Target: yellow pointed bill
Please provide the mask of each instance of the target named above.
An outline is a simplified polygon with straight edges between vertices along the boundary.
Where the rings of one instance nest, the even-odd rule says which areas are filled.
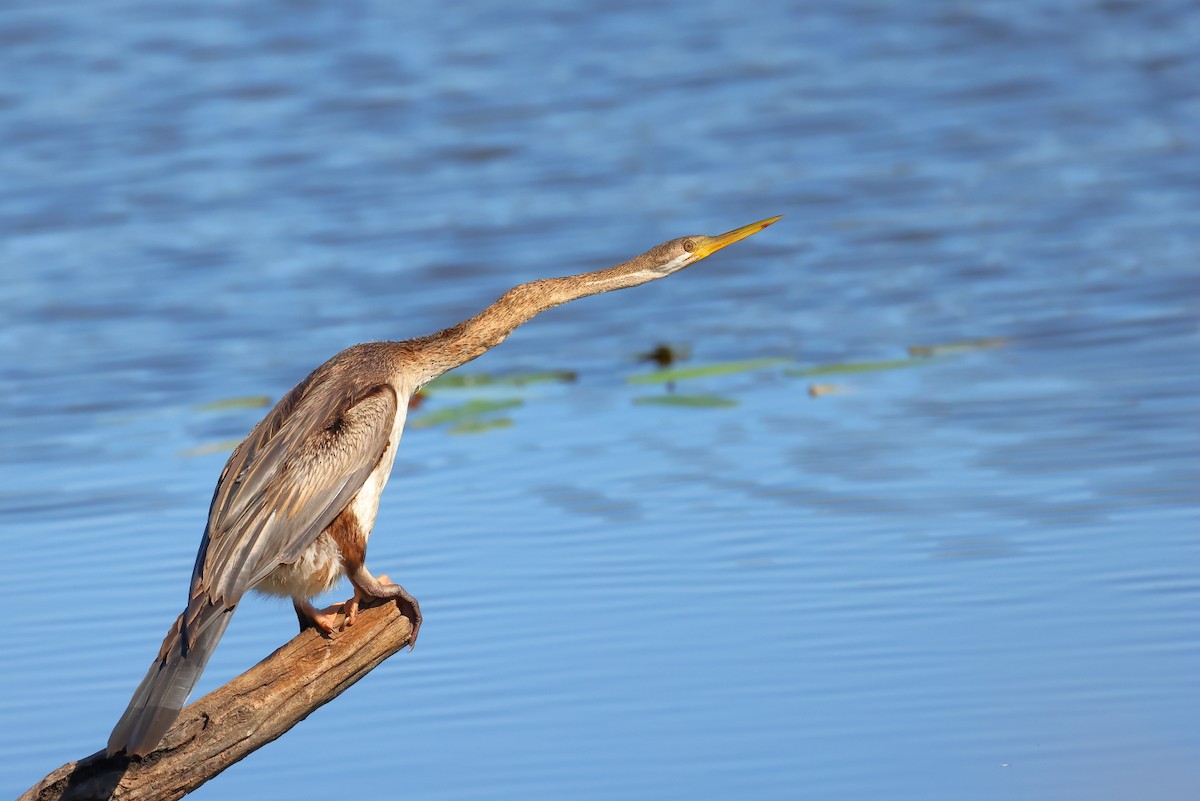
[[[695,260],[703,259],[719,250],[759,232],[779,220],[782,214],[756,222],[714,237],[694,237],[697,241],[697,246],[695,252]]]

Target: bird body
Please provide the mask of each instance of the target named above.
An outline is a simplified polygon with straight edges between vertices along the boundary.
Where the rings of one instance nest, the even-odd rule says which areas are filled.
[[[392,370],[387,376],[389,361],[402,357],[401,343],[382,342],[357,345],[338,354],[319,368],[310,378],[317,385],[342,385],[343,378],[338,373],[348,373],[366,378],[373,374],[386,377],[384,384],[397,394],[386,446],[377,463],[349,504],[293,562],[280,564],[252,589],[263,593],[296,599],[309,599],[333,589],[345,573],[345,561],[360,562],[364,559],[368,540],[377,515],[381,496],[390,476],[406,419],[410,399],[418,387],[408,388],[404,372]],[[342,419],[346,409],[339,409],[333,419]],[[346,371],[346,364],[354,364],[354,370]]]
[[[335,626],[336,614],[316,610],[309,601],[347,576],[355,596],[341,606],[347,625],[352,625],[360,602],[394,598],[412,622],[414,643],[422,621],[419,606],[403,587],[366,570],[366,546],[394,460],[412,395],[428,381],[488,351],[534,315],[573,299],[632,286],[669,275],[777,221],[777,216],[716,237],[696,236],[672,240],[616,267],[573,276],[537,281],[515,287],[478,315],[431,336],[399,342],[366,343],[347,348],[319,367],[282,398],[235,449],[218,479],[192,576],[187,607],[168,632],[160,651],[109,738],[108,753],[148,754],[178,715],[246,590],[291,597],[302,627],[314,626],[329,633]]]

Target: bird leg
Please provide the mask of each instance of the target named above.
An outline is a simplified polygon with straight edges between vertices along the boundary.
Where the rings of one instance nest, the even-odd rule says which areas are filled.
[[[414,646],[422,620],[419,604],[414,597],[401,586],[391,582],[387,575],[382,574],[377,578],[372,575],[363,564],[356,567],[347,574],[355,590],[354,596],[343,605],[347,625],[353,624],[360,606],[370,606],[382,601],[395,600],[402,613],[409,618],[412,628],[410,650]]]
[[[339,613],[346,613],[346,621],[343,625],[350,625],[350,614],[345,604],[336,604],[321,610],[316,609],[311,603],[305,600],[293,599],[293,603],[302,632],[310,628],[316,628],[325,634],[329,634],[341,627],[336,624]]]

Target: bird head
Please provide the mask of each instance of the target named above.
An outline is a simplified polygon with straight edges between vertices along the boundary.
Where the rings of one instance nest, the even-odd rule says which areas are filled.
[[[686,236],[663,243],[649,253],[653,254],[654,271],[663,276],[676,272],[693,264],[732,244],[759,232],[779,220],[782,216],[775,216],[733,230],[717,236],[697,235]]]

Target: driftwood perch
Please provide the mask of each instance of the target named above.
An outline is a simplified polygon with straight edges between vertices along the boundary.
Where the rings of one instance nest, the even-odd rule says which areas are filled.
[[[16,801],[150,800],[167,801],[178,799],[269,742],[275,740],[322,705],[328,703],[411,640],[411,623],[393,603],[361,611],[354,626],[326,638],[311,629],[302,633],[243,674],[186,707],[155,750],[142,758],[131,758],[122,753],[108,759],[103,750],[53,771]]]

